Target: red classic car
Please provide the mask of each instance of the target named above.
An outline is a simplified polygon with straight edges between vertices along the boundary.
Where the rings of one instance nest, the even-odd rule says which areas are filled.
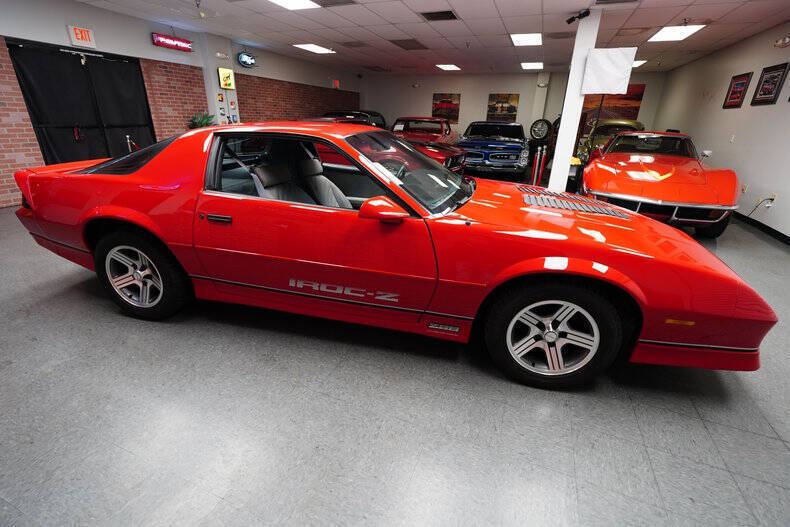
[[[658,220],[677,225],[693,226],[700,236],[717,237],[723,233],[729,223],[732,211],[737,209],[738,181],[734,170],[708,167],[700,159],[709,155],[707,151],[698,153],[690,137],[684,134],[668,132],[640,132],[621,132],[614,136],[602,147],[592,151],[588,165],[584,168],[582,192],[600,199],[625,207]]]
[[[392,131],[398,136],[410,141],[455,144],[458,140],[458,133],[452,129],[448,119],[432,117],[399,117],[393,124]]]
[[[475,326],[480,329],[494,361],[513,379],[541,387],[565,387],[592,379],[619,357],[635,362],[743,370],[758,369],[760,342],[777,320],[770,306],[726,265],[683,232],[640,215],[589,198],[511,183],[465,178],[427,160],[386,130],[335,122],[272,122],[196,129],[116,159],[86,161],[32,168],[14,173],[25,201],[15,213],[39,245],[96,272],[108,295],[128,314],[154,320],[175,314],[193,297],[246,304],[410,332],[465,343]],[[324,161],[327,150],[345,161],[341,164]]]

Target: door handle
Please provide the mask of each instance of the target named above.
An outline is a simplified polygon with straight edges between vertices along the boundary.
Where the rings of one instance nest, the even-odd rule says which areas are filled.
[[[219,223],[228,223],[228,224],[232,222],[232,217],[228,215],[210,214],[209,212],[206,216],[208,221]]]

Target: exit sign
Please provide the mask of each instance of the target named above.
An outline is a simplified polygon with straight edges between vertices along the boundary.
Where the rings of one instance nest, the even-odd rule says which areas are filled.
[[[68,29],[71,42],[73,46],[96,48],[96,45],[92,28],[80,27],[72,25],[68,25]]]

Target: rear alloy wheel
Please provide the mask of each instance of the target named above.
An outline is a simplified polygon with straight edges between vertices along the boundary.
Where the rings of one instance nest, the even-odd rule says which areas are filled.
[[[524,287],[503,296],[492,307],[486,322],[485,336],[489,351],[493,359],[508,376],[522,383],[545,388],[566,388],[587,382],[603,371],[614,361],[622,342],[622,323],[614,306],[596,291],[570,285],[559,284]]]
[[[128,313],[139,318],[152,319],[161,319],[170,316],[183,307],[190,297],[190,291],[188,279],[173,256],[158,244],[145,236],[130,232],[119,232],[106,235],[96,246],[95,261],[97,275],[115,303]]]

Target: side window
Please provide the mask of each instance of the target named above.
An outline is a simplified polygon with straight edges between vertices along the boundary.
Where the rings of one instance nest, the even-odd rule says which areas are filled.
[[[356,165],[344,153],[327,143],[271,134],[236,134],[221,138],[214,181],[214,190],[224,192],[284,201],[346,209],[357,209],[368,198],[389,193],[380,183]]]

